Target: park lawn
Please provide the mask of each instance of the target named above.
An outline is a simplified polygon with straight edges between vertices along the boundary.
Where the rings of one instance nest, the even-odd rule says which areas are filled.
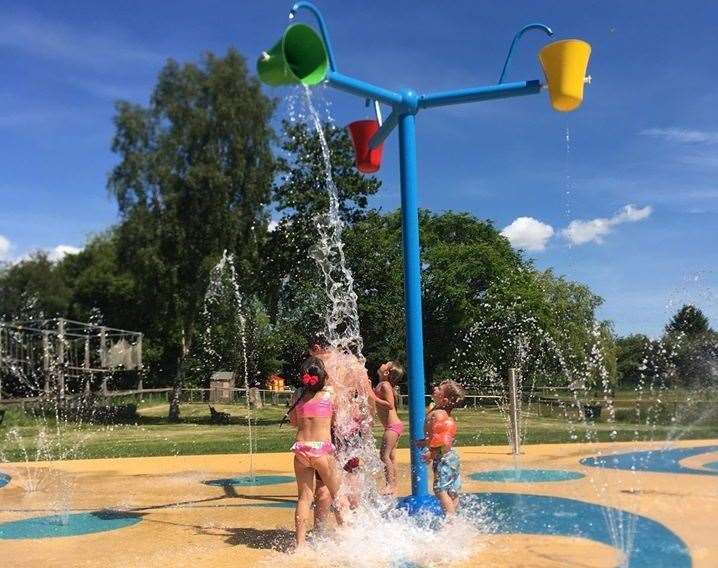
[[[224,425],[210,424],[207,404],[182,404],[180,423],[168,423],[167,418],[168,404],[154,402],[140,407],[137,424],[109,425],[42,422],[15,409],[9,411],[0,430],[0,461],[98,458],[229,453],[246,453],[249,449],[248,438],[247,409],[239,405],[214,405],[218,410],[230,413],[232,423]],[[524,444],[582,442],[589,440],[611,441],[718,438],[718,424],[696,424],[688,426],[649,426],[620,422],[612,424],[601,422],[587,426],[572,424],[563,417],[541,417],[530,414],[526,420]],[[506,423],[502,414],[495,408],[468,408],[454,411],[459,426],[458,445],[507,445]],[[294,437],[294,431],[289,425],[279,426],[285,408],[268,406],[256,412],[254,427],[256,452],[288,451]],[[42,429],[46,434],[42,452],[36,446]],[[409,438],[405,434],[400,441],[400,447],[407,447]],[[407,411],[399,413],[404,421],[408,422]],[[374,431],[378,438],[383,430],[378,426]]]

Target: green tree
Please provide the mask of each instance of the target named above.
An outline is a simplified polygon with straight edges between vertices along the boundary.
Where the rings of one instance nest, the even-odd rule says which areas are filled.
[[[279,339],[279,352],[277,358],[282,361],[285,374],[291,373],[306,352],[308,339],[324,329],[327,301],[322,273],[312,256],[318,241],[317,223],[329,210],[329,197],[325,181],[324,159],[319,139],[313,127],[305,123],[284,121],[278,162],[280,174],[277,178],[273,190],[273,206],[282,216],[264,243],[261,276],[263,287],[261,297],[273,324],[274,332]],[[346,232],[367,214],[369,197],[379,189],[381,183],[375,178],[361,175],[354,167],[354,154],[346,131],[325,123],[324,133],[331,156],[332,176],[337,188],[340,215],[345,225],[345,243],[349,242]]]
[[[329,210],[329,198],[325,182],[324,160],[319,139],[313,127],[303,122],[284,121],[278,161],[278,177],[273,189],[273,206],[282,216],[264,243],[262,277],[266,304],[272,317],[277,315],[280,303],[305,290],[307,278],[321,287],[321,276],[309,254],[317,242],[317,220]],[[343,221],[348,228],[365,216],[368,208],[368,198],[377,192],[381,184],[376,178],[361,175],[354,166],[354,154],[348,135],[344,129],[338,129],[330,124],[324,124],[324,133],[331,156],[332,176],[338,191],[339,211]]]
[[[597,373],[588,369],[591,350],[595,344],[611,381],[615,376],[611,331],[595,320],[595,310],[602,301],[584,286],[557,277],[550,272],[537,272],[498,232],[490,222],[477,219],[469,214],[449,212],[437,214],[422,210],[420,215],[422,251],[425,360],[427,380],[463,371],[460,365],[451,366],[452,360],[481,360],[502,376],[508,368],[519,364],[519,357],[528,366],[527,350],[533,350],[532,367],[543,371],[542,381],[558,379],[558,375],[592,375],[592,381],[602,380]],[[366,355],[371,368],[382,360],[403,358],[404,338],[403,276],[400,215],[399,211],[384,215],[372,211],[346,231],[347,256],[354,274]],[[479,374],[466,372],[476,380]],[[456,356],[465,352],[466,358]]]
[[[158,339],[165,337],[165,363],[175,370],[175,389],[170,408],[170,418],[177,419],[179,415],[179,397],[184,371],[182,363],[190,348],[209,272],[225,248],[236,254],[239,271],[247,288],[255,288],[260,245],[264,237],[274,162],[270,147],[273,137],[269,121],[275,105],[262,94],[258,80],[249,76],[244,58],[233,49],[224,57],[206,54],[201,65],[179,63],[170,60],[161,71],[147,108],[126,102],[118,102],[112,150],[121,158],[109,176],[108,188],[117,200],[122,221],[119,231],[121,261],[135,278],[137,298],[142,310],[156,318],[149,334]]]
[[[642,334],[633,334],[628,336],[616,339],[618,380],[620,386],[626,388],[635,388],[645,375],[648,367],[653,358],[652,355],[655,349],[653,340]]]
[[[135,283],[133,276],[122,267],[118,257],[118,237],[115,229],[110,229],[105,232],[90,238],[83,249],[78,254],[66,256],[58,266],[71,289],[67,315],[72,318],[83,321],[90,321],[97,313],[102,314],[103,323],[114,327],[136,331],[143,327],[143,314],[137,308],[138,304],[136,300]]]
[[[70,301],[71,288],[57,262],[51,261],[46,252],[34,252],[30,257],[13,264],[8,264],[0,267],[0,318],[15,320],[24,320],[38,318],[64,316],[67,312]]]
[[[453,361],[453,369],[468,383],[480,388],[484,386],[499,387],[510,368],[521,368],[525,386],[566,386],[573,383],[586,388],[608,388],[615,378],[615,357],[610,329],[607,324],[595,321],[595,309],[601,300],[583,286],[557,278],[550,272],[539,272],[527,267],[522,268],[493,281],[486,292],[477,299],[474,322],[457,345]]]
[[[666,332],[662,341],[666,349],[671,355],[671,360],[673,367],[673,372],[669,378],[673,386],[680,386],[686,388],[698,389],[718,384],[718,334],[711,329],[707,318],[698,307],[689,304],[681,307],[666,326]]]
[[[345,231],[346,256],[355,281],[361,330],[364,342],[364,351],[369,368],[373,370],[384,360],[405,360],[404,295],[403,262],[401,240],[401,219],[398,211],[383,215],[373,211]]]
[[[665,331],[669,334],[681,333],[690,336],[706,333],[710,329],[708,320],[701,310],[695,306],[687,304],[681,307],[666,326]]]

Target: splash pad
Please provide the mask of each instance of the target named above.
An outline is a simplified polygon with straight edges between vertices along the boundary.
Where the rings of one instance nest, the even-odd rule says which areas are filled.
[[[290,485],[269,485],[249,487],[205,485],[201,480],[230,479],[239,459],[248,463],[249,455],[203,455],[197,456],[132,458],[46,463],[47,467],[79,481],[66,518],[77,526],[104,527],[103,532],[74,532],[62,528],[62,519],[53,511],[55,497],[47,492],[34,493],[31,505],[19,488],[5,487],[0,522],[7,534],[0,547],[20,568],[43,565],[68,568],[81,564],[90,568],[120,565],[128,567],[175,566],[255,567],[265,565],[306,566],[309,559],[324,567],[338,556],[318,558],[333,549],[340,558],[356,558],[359,549],[368,563],[353,566],[402,565],[427,566],[427,560],[440,553],[447,542],[457,543],[441,530],[441,520],[433,528],[375,524],[350,533],[348,543],[335,538],[317,542],[306,558],[284,555],[290,546],[296,493]],[[474,512],[460,539],[467,550],[453,550],[444,566],[521,566],[534,561],[549,566],[572,566],[590,559],[594,568],[619,566],[622,557],[631,558],[630,566],[711,566],[718,562],[718,547],[711,526],[714,477],[665,473],[641,474],[640,492],[626,494],[636,475],[625,470],[606,470],[612,481],[607,494],[598,498],[587,478],[597,469],[580,465],[581,460],[596,453],[593,444],[525,445],[523,457],[535,468],[580,472],[587,477],[562,483],[545,483],[538,492],[525,485],[521,493],[509,493],[465,476],[466,506]],[[513,457],[493,446],[460,448],[466,472],[485,469],[489,459],[493,469],[511,468]],[[616,547],[602,518],[609,509],[635,527],[634,544],[625,550]],[[255,455],[258,470],[292,478],[292,459],[287,453]],[[409,490],[409,451],[402,449],[398,454],[400,491]],[[655,444],[603,444],[603,453],[629,448],[644,452],[659,447]],[[398,554],[386,557],[365,544],[371,537],[393,545]],[[108,523],[99,523],[96,515],[104,509],[135,517],[107,519]],[[28,546],[28,535],[14,532],[35,525],[44,528]],[[677,448],[698,447],[696,441],[676,443]],[[75,507],[74,503],[96,507],[90,512]],[[9,526],[16,536],[10,539]]]
[[[423,437],[425,394],[418,204],[418,189],[415,120],[419,111],[443,106],[537,94],[543,89],[540,80],[504,82],[511,56],[521,36],[532,29],[553,36],[553,30],[542,24],[529,24],[518,31],[511,44],[498,83],[494,85],[422,94],[410,88],[395,92],[339,72],[325,21],[319,10],[311,2],[301,1],[293,5],[288,18],[293,21],[300,11],[308,11],[316,20],[320,33],[305,25],[293,23],[286,30],[279,41],[269,50],[262,52],[257,62],[257,72],[260,80],[269,85],[302,85],[306,88],[322,83],[375,103],[377,121],[355,121],[350,127],[359,170],[373,172],[379,168],[380,158],[381,145],[396,127],[399,131],[403,259],[405,290],[405,317],[411,451],[411,495],[402,504],[411,512],[421,512],[423,501],[430,509],[434,508],[429,497],[427,469],[416,442]],[[539,57],[546,79],[553,108],[559,111],[573,111],[581,104],[590,49],[588,44],[579,40],[565,40],[545,47]],[[385,121],[381,121],[380,104],[389,105],[391,112]]]
[[[473,473],[468,476],[471,480],[480,481],[511,483],[532,483],[555,482],[576,480],[585,477],[582,473],[573,471],[540,469],[524,469],[520,468],[516,469],[508,469],[485,471]]]
[[[0,523],[0,540],[13,540],[40,539],[77,536],[116,530],[138,524],[142,519],[142,515],[109,510],[94,512],[50,515]]]
[[[209,480],[202,482],[206,485],[224,487],[258,487],[262,486],[292,483],[296,480],[293,476],[275,475],[255,475],[253,476],[239,476],[235,477]]]

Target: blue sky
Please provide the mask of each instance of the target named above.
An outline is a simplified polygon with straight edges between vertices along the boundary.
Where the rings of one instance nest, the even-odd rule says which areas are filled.
[[[390,88],[412,87],[421,92],[495,83],[513,33],[526,23],[540,21],[552,26],[557,38],[582,37],[594,46],[589,72],[593,78],[581,109],[571,114],[553,112],[545,95],[423,111],[417,118],[421,205],[435,210],[463,210],[493,221],[517,243],[529,248],[536,265],[585,283],[606,300],[599,316],[613,320],[619,333],[642,331],[657,335],[670,315],[684,302],[697,303],[718,327],[718,237],[715,229],[718,206],[718,84],[715,80],[718,7],[714,2],[584,1],[318,2],[327,19],[341,71]],[[116,160],[111,151],[113,101],[119,98],[145,103],[158,72],[166,59],[196,60],[203,51],[222,53],[234,45],[251,60],[275,42],[286,24],[289,2],[266,1],[117,2],[0,2],[0,65],[3,71],[0,95],[0,259],[14,260],[37,248],[60,252],[59,246],[81,247],[88,236],[115,222],[117,209],[106,193],[106,177]],[[373,204],[388,211],[399,205],[397,144],[395,135],[387,142],[381,176],[385,185]],[[542,78],[535,56],[547,39],[537,33],[525,35],[513,59],[508,79]],[[325,89],[334,119],[341,125],[368,115],[360,100]]]

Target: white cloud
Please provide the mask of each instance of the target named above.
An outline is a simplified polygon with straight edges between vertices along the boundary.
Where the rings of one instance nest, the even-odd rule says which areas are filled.
[[[561,234],[573,244],[578,245],[584,244],[590,242],[602,243],[605,236],[612,232],[613,228],[618,225],[629,222],[638,222],[650,216],[653,210],[651,206],[647,206],[640,208],[630,204],[625,206],[611,218],[598,218],[590,220],[575,220],[571,222],[567,228],[562,230]]]
[[[10,251],[12,247],[10,242],[7,238],[0,234],[0,261],[5,261],[10,259]]]
[[[48,251],[48,257],[52,262],[56,262],[62,260],[65,256],[78,253],[83,249],[69,245],[58,245],[52,249]]]
[[[38,248],[26,250],[23,254],[12,254],[13,250],[17,248],[4,236],[0,235],[0,262],[4,261],[13,264],[29,260],[37,253],[45,253],[51,262],[56,262],[60,261],[68,255],[72,255],[77,254],[82,251],[82,247],[76,247],[71,245],[61,244],[51,248]]]
[[[706,131],[678,128],[650,128],[640,132],[641,135],[649,136],[663,139],[670,142],[674,142],[684,144],[693,144],[718,143],[718,132],[714,131]]]
[[[554,230],[551,226],[531,217],[519,217],[501,231],[501,234],[507,238],[514,247],[531,251],[544,251],[548,240],[554,235]]]
[[[647,218],[651,215],[653,210],[651,206],[647,206],[640,208],[628,203],[622,210],[611,218],[611,221],[614,225],[626,222],[636,222]]]

